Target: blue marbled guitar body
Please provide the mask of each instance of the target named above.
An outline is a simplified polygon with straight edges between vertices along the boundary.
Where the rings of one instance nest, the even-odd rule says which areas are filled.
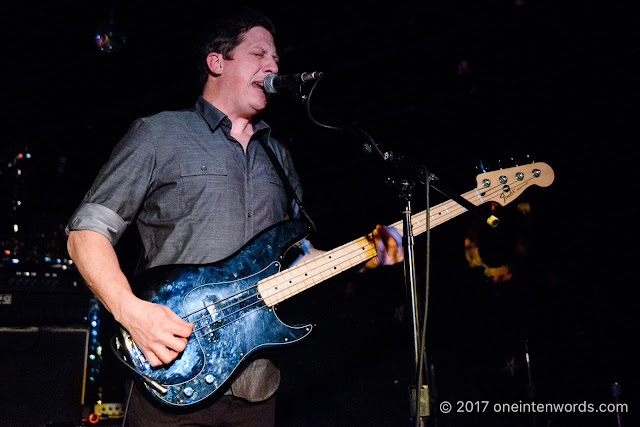
[[[227,390],[239,367],[251,360],[257,351],[293,343],[307,336],[312,329],[312,325],[288,326],[277,317],[273,307],[266,306],[257,289],[257,282],[282,270],[282,260],[287,249],[310,233],[307,224],[299,220],[289,220],[275,225],[261,232],[236,253],[225,260],[205,265],[176,265],[153,267],[135,278],[133,287],[137,295],[145,300],[167,306],[184,319],[194,323],[193,332],[183,353],[172,364],[152,369],[124,328],[115,338],[115,352],[130,368],[139,373],[150,396],[162,405],[179,408],[193,405],[220,394]]]

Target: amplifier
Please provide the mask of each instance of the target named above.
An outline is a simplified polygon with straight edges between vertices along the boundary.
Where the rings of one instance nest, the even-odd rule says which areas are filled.
[[[25,271],[4,268],[0,269],[0,326],[50,325],[69,325],[81,323],[85,324],[92,294],[77,271],[51,271],[47,270],[33,271]]]
[[[54,424],[71,425],[80,425],[84,406],[89,336],[89,329],[78,327],[24,327],[20,328],[0,327],[0,379],[0,426],[41,426]]]

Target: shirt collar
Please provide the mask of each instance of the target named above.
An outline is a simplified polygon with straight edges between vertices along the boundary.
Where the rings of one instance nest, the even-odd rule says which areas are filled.
[[[222,122],[227,116],[209,102],[201,95],[196,102],[195,107],[196,111],[199,113],[209,126],[212,132],[223,123]],[[254,134],[261,134],[266,133],[268,136],[270,133],[270,126],[260,118],[256,123],[253,124]]]

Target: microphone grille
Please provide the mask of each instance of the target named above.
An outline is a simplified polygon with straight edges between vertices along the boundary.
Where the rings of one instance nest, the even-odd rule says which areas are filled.
[[[268,74],[264,79],[263,83],[265,91],[268,93],[274,94],[278,92],[274,85],[274,80],[277,76],[277,74],[271,73],[273,74]]]

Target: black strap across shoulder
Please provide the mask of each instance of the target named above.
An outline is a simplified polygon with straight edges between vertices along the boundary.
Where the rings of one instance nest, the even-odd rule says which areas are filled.
[[[260,143],[271,161],[283,184],[289,196],[295,201],[299,208],[301,212],[309,223],[313,231],[317,231],[314,223],[310,216],[307,212],[292,186],[282,166],[275,155],[273,151],[267,144],[264,140],[260,139]]]

